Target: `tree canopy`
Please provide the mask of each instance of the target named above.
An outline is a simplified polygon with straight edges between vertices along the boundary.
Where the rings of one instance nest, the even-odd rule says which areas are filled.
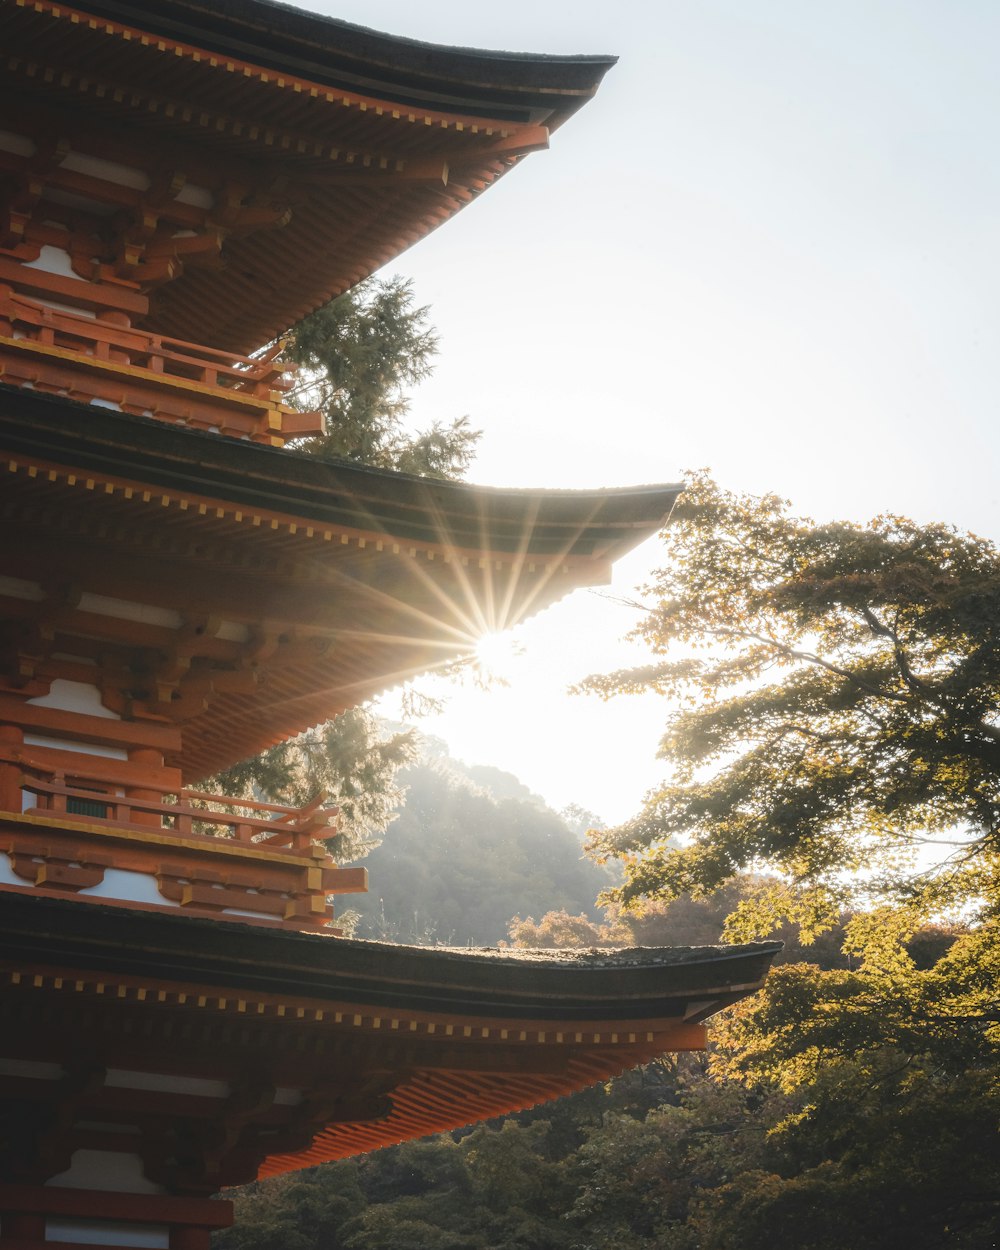
[[[462,478],[472,461],[480,435],[464,415],[447,424],[439,421],[423,432],[408,432],[404,422],[410,407],[409,390],[431,374],[439,340],[429,323],[429,308],[416,305],[410,282],[397,276],[386,279],[367,279],[304,319],[288,335],[283,357],[301,368],[291,398],[299,407],[323,410],[328,428],[325,437],[303,441],[298,449],[323,457],[353,460],[376,467],[441,478]]]
[[[736,496],[697,474],[665,532],[665,560],[649,588],[639,629],[655,655],[648,667],[587,682],[603,695],[650,689],[665,695],[671,710],[660,754],[673,773],[630,823],[592,835],[598,855],[623,857],[626,877],[614,900],[648,915],[670,900],[729,897],[728,936],[749,939],[796,920],[806,944],[838,925],[842,957],[819,966],[802,961],[818,944],[772,972],[763,990],[716,1020],[708,1077],[646,1121],[669,1146],[657,1175],[662,1202],[681,1197],[683,1236],[666,1244],[712,1247],[986,1247],[993,1244],[1000,1201],[1000,1155],[996,1148],[1000,1059],[1000,553],[992,543],[949,527],[882,515],[867,526],[796,518],[781,499]]]
[[[652,689],[666,696],[672,709],[660,750],[673,776],[649,795],[638,817],[595,838],[598,853],[626,857],[623,901],[711,890],[740,871],[769,867],[782,875],[757,905],[835,912],[853,892],[930,912],[997,897],[1000,838],[1000,553],[992,543],[941,524],[920,526],[898,516],[879,516],[868,527],[844,522],[820,524],[793,515],[780,498],[736,496],[697,474],[681,497],[664,537],[666,558],[647,591],[649,605],[635,634],[648,641],[656,659],[646,668],[590,679],[586,687],[604,695]]]

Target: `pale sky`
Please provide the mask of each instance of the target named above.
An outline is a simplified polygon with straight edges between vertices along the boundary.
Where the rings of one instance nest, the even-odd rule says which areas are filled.
[[[486,432],[471,480],[495,485],[581,487],[676,481],[686,468],[707,465],[728,488],[784,494],[809,515],[864,520],[883,510],[951,522],[998,539],[997,424],[1000,227],[1000,74],[1000,5],[981,0],[685,0],[481,5],[430,0],[419,6],[394,0],[314,0],[305,6],[375,28],[430,41],[522,51],[620,55],[597,97],[553,137],[551,151],[533,156],[468,209],[389,268],[411,278],[443,339],[436,375],[414,397],[417,424],[466,414]],[[628,817],[663,771],[653,754],[665,711],[654,698],[604,703],[563,694],[568,681],[627,661],[620,642],[631,615],[584,591],[524,628],[508,689],[453,695],[448,712],[424,723],[463,759],[508,768],[557,807],[576,801],[611,822]],[[657,564],[655,540],[620,565],[613,590],[623,596]]]

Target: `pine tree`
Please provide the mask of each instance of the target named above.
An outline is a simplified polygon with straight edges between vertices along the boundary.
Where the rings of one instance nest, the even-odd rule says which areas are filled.
[[[328,430],[324,437],[303,442],[299,449],[324,458],[348,460],[423,476],[460,479],[469,468],[480,436],[464,415],[448,424],[437,422],[423,432],[408,431],[405,424],[410,405],[408,390],[430,376],[440,341],[428,321],[429,308],[416,305],[410,282],[397,276],[384,280],[368,279],[306,318],[291,331],[283,355],[301,371],[290,398],[300,407],[323,410]]]
[[[327,431],[324,437],[300,441],[293,451],[430,477],[459,478],[468,470],[480,435],[465,417],[415,433],[406,428],[410,389],[431,374],[439,340],[428,320],[429,308],[415,304],[410,282],[397,276],[387,279],[368,279],[307,317],[288,333],[283,357],[300,368],[289,399],[299,407],[324,411]],[[226,794],[266,796],[274,801],[305,803],[321,789],[341,808],[340,833],[330,847],[340,860],[355,858],[377,845],[402,795],[394,780],[398,769],[417,755],[413,734],[404,731],[386,734],[367,708],[351,710],[311,732],[220,774],[209,783]]]

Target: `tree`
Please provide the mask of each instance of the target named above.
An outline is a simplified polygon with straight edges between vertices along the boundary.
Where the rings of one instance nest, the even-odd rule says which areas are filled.
[[[640,629],[657,657],[647,668],[589,681],[600,693],[653,689],[670,698],[674,709],[660,751],[675,771],[634,820],[593,839],[599,854],[625,857],[625,883],[614,895],[625,904],[730,890],[736,873],[765,868],[728,918],[730,937],[762,936],[787,919],[799,920],[805,942],[841,915],[847,967],[788,966],[774,970],[763,990],[718,1021],[708,1081],[693,1087],[681,1108],[663,1110],[663,1130],[682,1130],[664,1159],[663,1176],[696,1180],[677,1217],[693,1245],[796,1248],[993,1246],[1000,1207],[1000,1163],[996,1149],[1000,1055],[1000,556],[992,543],[951,529],[884,515],[867,527],[797,519],[777,497],[737,498],[699,474],[680,501]],[[712,1107],[720,1098],[742,1102],[743,1112],[713,1145]],[[948,910],[961,913],[962,924],[942,924]]]
[[[650,794],[636,819],[595,837],[597,853],[626,857],[622,901],[711,891],[738,872],[768,866],[783,876],[757,899],[757,907],[831,919],[853,889],[927,914],[983,899],[997,900],[1000,859],[1000,554],[992,543],[941,525],[919,526],[900,517],[881,516],[868,526],[816,523],[793,516],[778,497],[737,497],[698,474],[689,484],[665,532],[665,562],[647,591],[651,602],[635,634],[649,642],[657,660],[644,669],[590,679],[586,687],[604,694],[653,689],[674,706],[660,752],[674,767],[674,778]]]
[[[252,792],[265,794],[273,801],[303,806],[322,790],[339,809],[339,829],[327,845],[339,861],[355,859],[377,846],[402,797],[402,789],[395,783],[398,770],[417,756],[417,743],[414,731],[384,732],[380,722],[365,708],[355,708],[297,738],[278,745],[215,776],[213,786],[226,795],[244,796]]]
[[[846,1245],[868,1248],[994,1247],[1000,1207],[1000,1158],[995,1145],[1000,1106],[997,988],[1000,972],[995,933],[988,926],[960,935],[933,966],[920,970],[886,937],[879,943],[848,925],[848,943],[866,954],[858,970],[825,972],[801,963],[774,970],[763,993],[726,1014],[717,1029],[712,1071],[717,1086],[741,1085],[760,1106],[770,1106],[765,1125],[769,1150],[754,1168],[741,1161],[689,1215],[703,1246],[796,1247],[834,1250]],[[862,929],[885,929],[887,917],[882,913],[852,921]],[[750,1102],[749,1118],[761,1120]]]
[[[688,895],[666,901],[658,900],[626,908],[616,902],[606,903],[604,922],[596,922],[585,914],[571,915],[564,909],[547,911],[537,922],[531,917],[514,916],[508,927],[511,944],[517,948],[604,948],[713,945],[722,941],[728,918],[739,909],[747,909],[763,890],[771,889],[771,882],[757,878],[734,878],[709,896],[695,899]],[[849,967],[851,957],[843,951],[846,915],[821,934],[810,933],[806,955],[798,926],[785,921],[772,934],[785,944],[777,963],[808,959],[823,968]],[[954,942],[955,934],[944,926],[924,926],[908,941],[906,949],[919,966],[931,966]]]
[[[344,1244],[339,1235],[341,1227],[364,1210],[365,1200],[358,1183],[358,1164],[351,1159],[331,1168],[309,1170],[253,1183],[231,1192],[235,1199],[236,1219],[234,1226],[214,1233],[212,1241],[214,1250],[310,1250],[322,1246],[326,1250],[339,1250]]]
[[[410,282],[397,276],[383,280],[369,278],[304,319],[289,333],[283,357],[301,368],[299,379],[290,396],[299,407],[322,410],[326,415],[327,435],[301,443],[299,449],[324,458],[344,459],[424,476],[447,478],[463,477],[472,461],[480,435],[464,416],[446,425],[439,422],[419,434],[407,432],[403,423],[409,408],[408,390],[431,374],[439,338],[428,324],[428,307],[416,307]]]
[[[293,450],[328,459],[343,459],[424,476],[451,478],[462,476],[471,462],[479,436],[466,417],[412,435],[403,424],[409,408],[407,389],[430,375],[439,340],[428,322],[428,308],[415,306],[410,282],[397,276],[386,280],[368,279],[304,319],[287,337],[282,357],[301,368],[289,400],[302,408],[321,408],[326,415],[327,435],[300,442]],[[416,757],[414,735],[403,731],[386,735],[367,709],[351,710],[313,731],[231,768],[207,783],[226,794],[244,796],[254,792],[276,801],[304,804],[322,789],[341,809],[340,833],[330,846],[340,860],[356,858],[375,846],[393,816],[402,793],[395,783],[396,770]]]

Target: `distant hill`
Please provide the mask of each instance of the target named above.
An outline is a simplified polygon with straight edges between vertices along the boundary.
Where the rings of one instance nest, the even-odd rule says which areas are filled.
[[[609,882],[608,872],[582,856],[580,835],[515,777],[495,767],[466,765],[448,755],[442,743],[430,738],[422,761],[400,774],[408,793],[396,819],[389,827],[383,843],[362,861],[369,872],[369,894],[350,900],[351,909],[361,913],[357,936],[423,944],[492,945],[506,938],[509,921],[514,915],[538,917],[553,909],[594,914],[594,899]]]

